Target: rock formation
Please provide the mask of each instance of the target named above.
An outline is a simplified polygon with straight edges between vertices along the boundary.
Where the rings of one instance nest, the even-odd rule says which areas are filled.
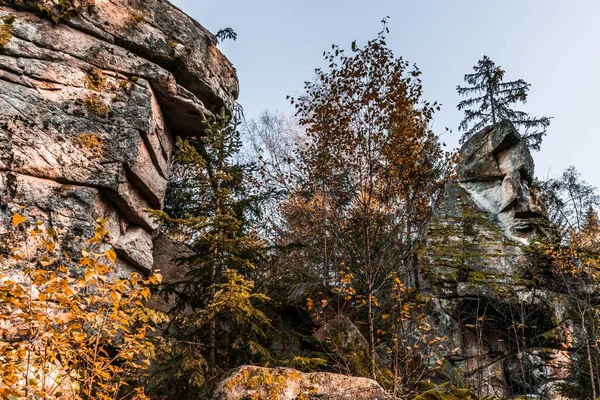
[[[290,368],[280,368],[272,369],[248,366],[243,366],[237,370],[228,378],[221,383],[212,400],[239,400],[252,398],[263,399],[295,400],[302,399],[324,398],[340,400],[344,399],[361,400],[385,400],[393,398],[381,386],[374,381],[366,378],[347,376],[325,372],[305,373]]]
[[[153,239],[158,227],[145,210],[162,208],[173,152],[174,135],[201,135],[200,115],[232,108],[238,93],[238,84],[234,68],[215,46],[213,35],[170,3],[160,0],[67,0],[58,2],[49,0],[0,0],[0,252],[7,253],[17,244],[7,236],[11,216],[18,211],[30,219],[43,221],[57,232],[66,250],[79,249],[84,238],[91,236],[97,218],[105,218],[122,268],[149,271],[153,268]]]
[[[529,151],[512,125],[507,122],[483,129],[462,146],[457,181],[448,185],[445,199],[430,224],[427,235],[426,252],[421,266],[420,277],[421,289],[433,296],[432,324],[440,336],[446,336],[445,358],[461,370],[479,395],[490,395],[496,398],[524,395],[558,398],[557,385],[567,377],[570,363],[569,349],[572,330],[566,314],[565,298],[542,285],[545,272],[530,256],[529,247],[533,241],[545,238],[544,228],[548,223],[530,190],[534,165]]]

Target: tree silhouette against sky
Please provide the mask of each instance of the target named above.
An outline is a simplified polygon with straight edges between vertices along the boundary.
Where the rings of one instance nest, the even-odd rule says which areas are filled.
[[[539,150],[542,141],[550,122],[551,117],[533,117],[526,113],[514,109],[514,104],[518,102],[526,103],[530,84],[521,79],[508,82],[503,81],[505,72],[501,67],[496,65],[489,57],[484,56],[473,68],[475,73],[465,75],[464,79],[468,86],[457,86],[458,94],[467,98],[458,104],[458,110],[464,110],[465,116],[458,129],[464,132],[460,140],[461,144],[487,125],[495,124],[504,120],[509,120],[520,132],[529,147],[534,150]]]

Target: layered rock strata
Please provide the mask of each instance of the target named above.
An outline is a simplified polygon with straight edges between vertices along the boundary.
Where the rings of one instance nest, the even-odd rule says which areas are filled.
[[[68,0],[57,2],[46,0],[0,0],[0,251],[7,254],[16,244],[8,236],[12,215],[17,212],[33,220],[43,221],[57,232],[66,250],[80,249],[83,240],[91,236],[97,218],[106,218],[111,240],[123,267],[147,271],[153,269],[153,238],[159,228],[145,210],[162,208],[172,159],[175,135],[202,135],[199,118],[204,114],[232,108],[238,92],[238,84],[234,68],[215,46],[214,36],[192,19],[164,0]]]

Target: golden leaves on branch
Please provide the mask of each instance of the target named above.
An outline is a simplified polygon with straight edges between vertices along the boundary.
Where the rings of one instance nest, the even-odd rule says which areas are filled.
[[[98,251],[106,246],[108,232],[105,228],[105,221],[99,220],[92,238],[87,241],[88,248],[82,249],[80,261],[76,264],[59,251],[54,232],[37,222],[29,232],[32,244],[24,244],[27,256],[17,253],[11,258],[15,265],[8,271],[0,271],[0,353],[3,357],[0,372],[0,398],[34,398],[57,399],[63,396],[76,399],[113,399],[117,396],[129,399],[146,399],[143,390],[136,386],[144,376],[154,352],[154,344],[146,337],[153,325],[164,321],[165,316],[147,308],[142,304],[150,297],[149,285],[160,282],[160,276],[152,276],[146,280],[136,273],[126,278],[114,278],[114,264],[118,258],[113,249]],[[15,213],[12,220],[15,228],[28,222],[24,216]]]

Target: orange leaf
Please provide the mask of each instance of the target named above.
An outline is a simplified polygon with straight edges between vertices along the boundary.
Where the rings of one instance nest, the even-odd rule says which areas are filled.
[[[17,213],[14,213],[12,219],[12,223],[13,227],[16,227],[23,223],[27,220],[27,218]]]
[[[117,258],[117,256],[114,250],[107,250],[105,253],[105,254],[111,262],[111,263],[115,263]]]

